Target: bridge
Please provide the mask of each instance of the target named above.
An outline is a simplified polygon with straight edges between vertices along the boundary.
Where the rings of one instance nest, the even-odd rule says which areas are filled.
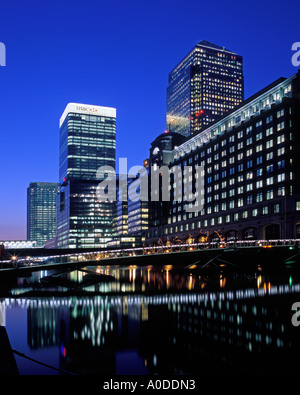
[[[156,266],[167,265],[179,266],[190,270],[214,267],[226,267],[238,269],[260,264],[272,268],[278,268],[278,265],[294,265],[300,261],[300,239],[284,239],[280,240],[250,240],[238,241],[174,244],[144,247],[111,249],[102,250],[92,249],[71,250],[63,249],[58,250],[46,249],[32,249],[6,252],[6,259],[0,261],[0,271],[2,279],[7,274],[20,275],[27,272],[61,268],[74,268],[97,265],[118,265],[122,266],[137,265],[152,265]]]

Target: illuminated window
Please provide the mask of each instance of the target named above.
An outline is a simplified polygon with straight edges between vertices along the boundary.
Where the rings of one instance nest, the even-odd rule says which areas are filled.
[[[282,110],[277,111],[277,118],[279,118],[283,116],[284,116],[284,109],[280,109]]]
[[[244,219],[248,218],[248,211],[246,210],[247,211],[243,211],[242,214],[242,218]]]
[[[285,140],[285,136],[283,135],[281,135],[277,137],[277,144],[280,144],[284,142]]]
[[[261,132],[257,134],[256,137],[256,141],[263,139],[262,138],[262,132]]]
[[[259,152],[263,150],[263,145],[261,144],[257,146],[256,147],[256,152]]]
[[[273,199],[274,195],[273,190],[268,190],[266,195],[266,199],[268,200]]]
[[[285,160],[281,160],[277,162],[278,169],[283,169],[285,166]]]
[[[262,209],[262,214],[264,215],[268,215],[269,211],[269,210],[268,206],[264,206]]]
[[[258,193],[257,195],[256,193],[256,202],[261,202],[263,199],[263,194],[262,193]]]
[[[279,131],[283,129],[284,129],[284,121],[278,124],[277,125],[277,131]]]
[[[273,116],[271,116],[273,115],[269,116],[266,118],[266,122],[267,124],[273,121]]]

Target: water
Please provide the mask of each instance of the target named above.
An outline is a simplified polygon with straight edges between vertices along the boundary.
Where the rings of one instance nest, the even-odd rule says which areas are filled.
[[[292,325],[293,303],[300,302],[300,279],[298,271],[286,267],[278,273],[266,273],[259,267],[248,273],[236,273],[221,267],[206,272],[163,265],[159,267],[136,267],[96,266],[62,273],[54,272],[35,272],[31,276],[22,278],[6,286],[7,295],[0,300],[11,348],[35,360],[50,365],[46,367],[20,356],[15,356],[20,374],[58,374],[65,372],[80,374],[126,375],[131,374],[145,375],[154,374],[261,374],[296,373],[295,359],[299,353],[300,327]],[[100,284],[95,274],[102,276]]]

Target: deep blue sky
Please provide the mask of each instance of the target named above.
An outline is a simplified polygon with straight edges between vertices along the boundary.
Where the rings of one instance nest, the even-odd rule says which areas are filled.
[[[291,65],[292,43],[300,40],[299,18],[300,2],[295,0],[277,1],[253,0],[249,2],[236,1],[166,0],[88,0],[82,1],[72,0],[11,0],[0,4],[0,42],[5,43],[7,51],[7,67],[0,67],[0,159],[1,173],[0,206],[0,239],[26,239],[26,189],[31,181],[58,181],[58,121],[67,103],[74,102],[117,107],[117,157],[127,157],[129,165],[141,165],[148,154],[151,141],[165,129],[166,90],[168,73],[192,48],[197,42],[204,39],[225,47],[244,56],[245,99],[281,76],[289,77],[298,70]]]

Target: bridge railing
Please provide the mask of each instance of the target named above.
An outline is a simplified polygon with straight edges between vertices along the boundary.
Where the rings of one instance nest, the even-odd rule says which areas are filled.
[[[255,247],[267,248],[271,248],[275,246],[285,246],[296,247],[300,246],[300,239],[285,239],[263,240],[250,240],[211,241],[210,242],[188,243],[140,247],[121,249],[108,250],[96,252],[84,252],[73,254],[54,255],[52,256],[35,258],[28,257],[24,258],[20,257],[13,257],[9,260],[1,261],[2,266],[8,264],[15,266],[38,265],[49,263],[60,263],[92,261],[99,262],[104,260],[125,257],[131,257],[155,254],[161,254],[192,251],[198,251],[206,249],[214,250],[217,249],[231,249]]]

